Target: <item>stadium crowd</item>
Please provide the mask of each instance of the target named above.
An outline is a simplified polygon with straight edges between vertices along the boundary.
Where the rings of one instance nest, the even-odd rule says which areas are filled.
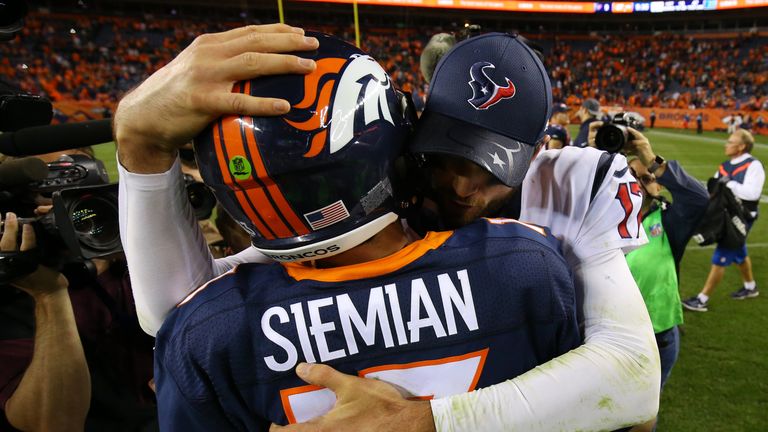
[[[548,53],[545,63],[551,75],[555,100],[564,100],[569,106],[578,106],[585,98],[596,98],[603,106],[616,105],[690,109],[717,108],[747,112],[768,109],[768,43],[760,35],[710,35],[697,37],[665,34],[656,36],[631,35],[591,37],[533,35]],[[37,13],[30,16],[20,38],[11,43],[0,45],[0,76],[30,93],[45,95],[55,101],[68,100],[95,101],[111,108],[119,97],[154,71],[171,60],[173,54],[189,44],[197,34],[235,27],[237,23],[226,24],[150,17],[111,17]],[[428,86],[418,72],[418,58],[431,32],[393,28],[367,29],[362,38],[362,48],[381,61],[387,71],[403,90],[412,92],[418,110],[423,106]],[[354,30],[346,25],[325,24],[313,27],[354,41]],[[734,58],[739,64],[738,69],[733,67]]]
[[[573,105],[583,98],[595,97],[602,103],[634,106],[678,108],[722,108],[751,111],[768,109],[768,77],[764,60],[768,52],[768,46],[762,38],[750,34],[720,39],[701,39],[680,35],[663,35],[659,36],[603,36],[595,43],[591,41],[578,43],[567,40],[556,40],[548,64],[553,81],[554,96],[561,99],[572,98]],[[734,58],[741,66],[734,69]]]

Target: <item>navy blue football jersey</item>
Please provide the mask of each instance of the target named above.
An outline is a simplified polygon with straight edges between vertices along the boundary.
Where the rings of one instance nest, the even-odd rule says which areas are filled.
[[[576,317],[575,294],[571,274],[561,254],[558,241],[547,230],[508,219],[484,219],[453,232],[431,233],[391,256],[371,262],[322,270],[299,264],[245,264],[199,288],[170,314],[157,336],[155,374],[161,430],[267,430],[270,423],[284,424],[305,421],[331,410],[336,398],[330,390],[307,384],[294,374],[297,362],[323,362],[345,373],[387,381],[399,387],[409,397],[429,399],[467,392],[511,379],[581,344]]]

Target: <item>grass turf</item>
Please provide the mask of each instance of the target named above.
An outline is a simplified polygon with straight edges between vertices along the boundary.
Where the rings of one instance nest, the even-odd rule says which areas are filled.
[[[732,300],[728,295],[741,286],[741,279],[736,266],[728,268],[724,278],[709,301],[709,311],[705,313],[685,312],[685,323],[682,328],[680,356],[662,394],[658,431],[749,431],[768,430],[768,341],[764,332],[768,327],[768,273],[764,270],[768,264],[768,224],[765,220],[767,200],[763,199],[760,205],[761,218],[757,220],[748,238],[748,249],[753,265],[753,272],[759,288],[763,288],[763,296],[743,301]],[[713,132],[697,135],[692,131],[668,130],[651,130],[646,133],[655,151],[668,159],[676,159],[693,176],[703,181],[713,175],[719,163],[726,159],[723,151],[727,134]],[[711,265],[712,247],[701,247],[691,242],[681,264],[680,292],[683,299],[698,293],[705,281]],[[768,165],[768,138],[759,135],[752,155]],[[768,190],[767,182],[763,190],[763,196]]]
[[[736,301],[729,298],[729,293],[740,287],[741,281],[737,268],[728,268],[725,277],[709,302],[709,312],[703,313],[685,312],[685,324],[682,328],[680,357],[667,383],[662,397],[658,430],[679,432],[694,431],[768,431],[768,339],[764,332],[768,330],[768,281],[765,269],[768,263],[768,210],[765,200],[761,200],[760,211],[763,215],[755,224],[748,238],[748,246],[758,287],[763,289],[763,295],[754,299]],[[727,134],[712,132],[697,135],[692,131],[653,129],[646,132],[655,152],[670,160],[675,158],[693,176],[703,181],[713,175],[719,163],[726,159],[723,150]],[[681,297],[686,298],[699,292],[709,271],[712,248],[702,248],[691,242],[681,265]],[[117,181],[114,143],[96,146],[97,156],[105,162],[112,181]],[[752,154],[768,166],[768,138],[759,136]],[[768,186],[767,182],[762,193],[767,194]]]

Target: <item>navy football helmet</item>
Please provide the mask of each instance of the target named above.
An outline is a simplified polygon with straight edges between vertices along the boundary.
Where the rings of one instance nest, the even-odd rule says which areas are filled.
[[[213,123],[194,140],[197,159],[203,179],[229,214],[251,235],[253,245],[261,252],[278,261],[303,261],[329,257],[357,246],[397,219],[394,211],[396,204],[392,188],[394,162],[402,153],[414,119],[406,103],[407,97],[395,89],[390,78],[378,63],[359,49],[335,37],[317,33],[307,33],[318,38],[321,43],[316,51],[295,54],[317,61],[317,69],[309,75],[287,75],[264,77],[236,84],[233,90],[257,96],[287,99],[292,107],[288,114],[276,117],[224,116]]]

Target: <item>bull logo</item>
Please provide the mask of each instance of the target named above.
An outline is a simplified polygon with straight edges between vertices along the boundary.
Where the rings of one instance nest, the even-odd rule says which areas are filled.
[[[504,99],[512,98],[516,92],[515,85],[505,76],[506,86],[502,87],[497,84],[486,74],[485,69],[490,68],[495,69],[494,65],[488,62],[479,62],[472,65],[470,72],[471,79],[468,83],[472,89],[473,93],[472,98],[467,100],[476,110],[485,110],[489,108]]]
[[[312,137],[309,149],[303,156],[309,158],[317,156],[327,146],[331,154],[341,150],[354,139],[355,115],[362,105],[363,125],[367,126],[374,122],[382,120],[394,125],[387,98],[391,83],[386,73],[376,61],[365,55],[352,55],[350,59],[332,58],[319,60],[317,71],[305,77],[305,98],[292,108],[309,109],[312,115],[307,121],[285,121],[294,127],[311,133]],[[321,82],[320,91],[316,90]]]

